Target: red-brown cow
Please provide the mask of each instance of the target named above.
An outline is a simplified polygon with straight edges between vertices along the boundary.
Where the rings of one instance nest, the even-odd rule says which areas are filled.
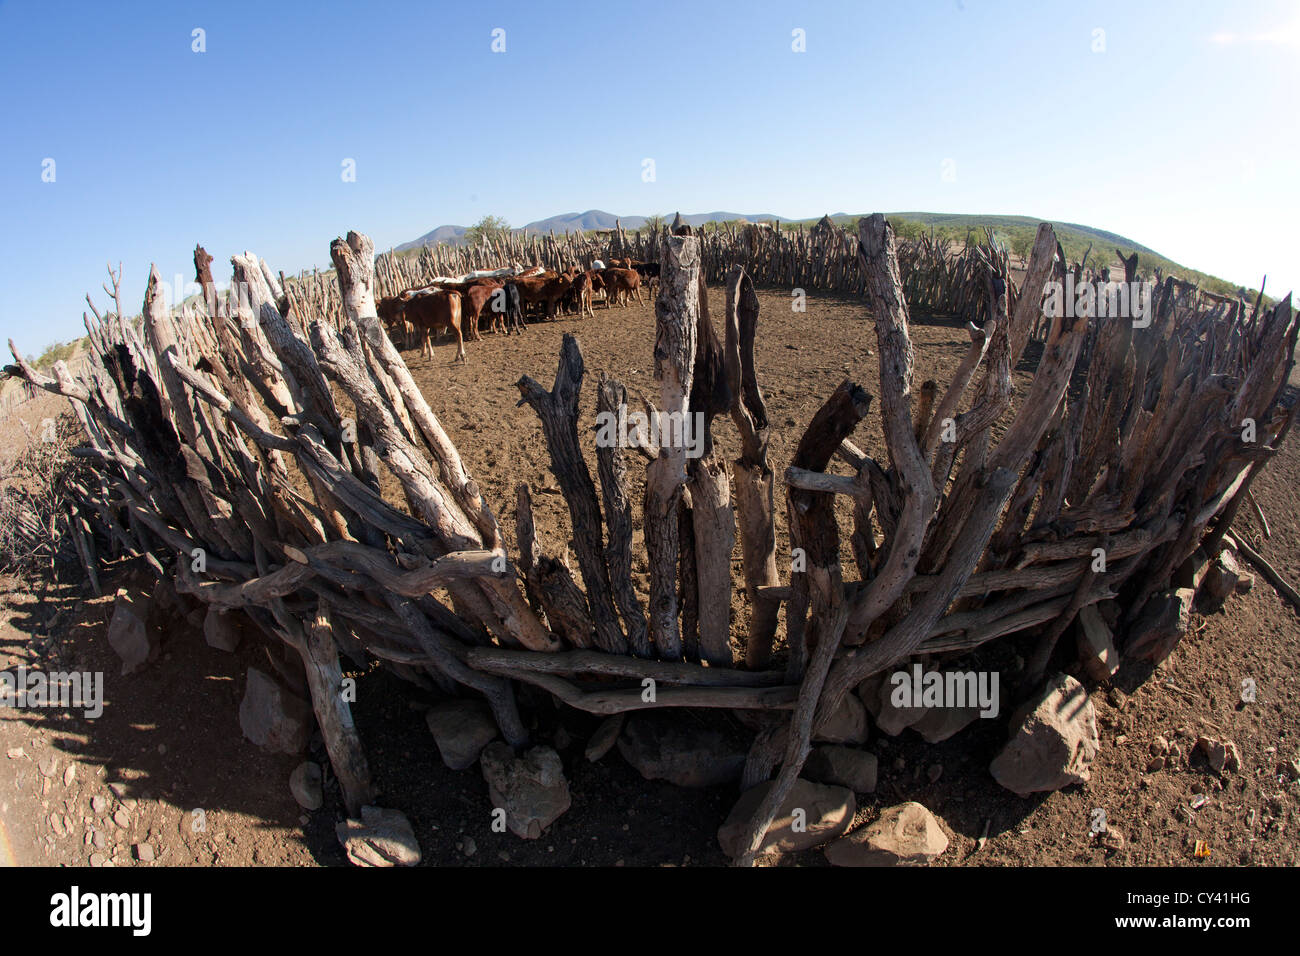
[[[483,308],[490,300],[494,290],[502,287],[502,283],[498,280],[490,278],[471,279],[467,283],[447,284],[443,288],[458,291],[462,297],[462,324],[471,340],[480,341],[479,322]],[[493,331],[497,331],[501,318],[499,312],[493,322]]]
[[[577,298],[577,312],[580,318],[584,313],[591,315],[594,319],[594,311],[592,307],[592,295],[593,291],[592,272],[579,272],[573,283],[573,289]]]
[[[404,311],[405,299],[400,295],[381,298],[376,304],[376,311],[390,338],[397,342],[400,333],[400,340],[407,349],[411,346],[414,330],[412,325],[404,317]]]
[[[625,299],[635,294],[638,303],[642,302],[639,289],[641,281],[640,275],[634,269],[616,268],[607,268],[603,274],[606,290],[606,303],[608,308],[621,299]]]
[[[445,290],[418,291],[405,301],[403,312],[405,319],[411,323],[422,342],[421,355],[433,356],[432,335],[444,329],[454,333],[457,343],[456,361],[466,361],[466,356],[462,331],[462,296],[457,292]]]
[[[556,305],[570,289],[572,281],[562,276],[553,275],[516,279],[515,284],[518,288],[521,299],[525,306],[532,304],[544,304],[546,318],[554,318],[556,311]]]

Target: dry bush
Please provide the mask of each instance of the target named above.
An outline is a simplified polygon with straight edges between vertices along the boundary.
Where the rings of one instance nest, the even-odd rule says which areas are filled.
[[[67,479],[82,470],[83,464],[71,454],[71,449],[84,441],[84,434],[74,416],[69,413],[47,421],[36,431],[22,423],[27,435],[26,448],[0,472],[0,571],[7,573],[30,572],[43,567],[56,573],[59,562],[76,560],[75,549],[68,535],[68,510],[73,499],[66,486]]]

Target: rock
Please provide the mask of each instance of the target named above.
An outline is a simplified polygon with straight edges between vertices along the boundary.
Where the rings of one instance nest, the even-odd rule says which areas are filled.
[[[1109,828],[1104,832],[1098,835],[1098,842],[1105,848],[1112,851],[1119,851],[1124,849],[1126,842],[1123,833],[1112,828]]]
[[[559,755],[551,748],[543,746],[533,747],[521,757],[516,757],[511,747],[502,741],[487,746],[480,755],[481,770],[488,785],[493,808],[504,808],[508,829],[524,839],[538,839],[547,827],[570,808],[571,798]]]
[[[612,715],[604,719],[588,741],[585,751],[585,758],[591,762],[598,762],[614,747],[624,725],[626,712]]]
[[[1166,738],[1161,735],[1157,735],[1149,746],[1149,753],[1153,756],[1163,756],[1169,752],[1170,746]]]
[[[136,844],[134,848],[136,859],[142,862],[151,862],[155,860],[155,852],[152,846],[148,843]]]
[[[1033,792],[1050,791],[1090,780],[1090,768],[1099,748],[1096,716],[1092,703],[1082,685],[1067,675],[1059,674],[1014,714],[1011,721],[1012,736],[990,765],[990,772],[1000,785],[1023,797]]]
[[[471,857],[476,853],[477,849],[476,841],[471,836],[466,836],[463,840],[461,846],[462,851],[466,857]]]
[[[7,749],[6,756],[10,759],[20,759],[26,756],[24,748],[20,747],[12,747]]]
[[[426,713],[426,720],[445,765],[452,770],[464,770],[474,765],[484,747],[498,736],[499,732],[488,705],[482,699],[455,699],[435,706]]]
[[[557,751],[565,751],[571,748],[574,742],[574,738],[572,734],[564,724],[560,724],[556,729],[552,737],[552,743]]]
[[[1172,580],[1174,587],[1198,590],[1210,566],[1209,558],[1205,551],[1199,548],[1175,571]]]
[[[150,624],[162,629],[173,628],[178,620],[184,618],[196,603],[196,599],[177,591],[174,579],[170,576],[165,576],[156,580],[149,596],[149,613],[148,620]]]
[[[929,708],[922,717],[912,724],[912,728],[929,743],[934,744],[946,740],[955,735],[980,717],[979,707],[958,708],[954,707]]]
[[[857,793],[871,793],[875,791],[878,773],[878,759],[875,754],[845,746],[834,745],[816,747],[804,766],[803,775],[811,781],[846,787]]]
[[[76,774],[76,764],[70,762],[63,772],[63,783],[65,787],[70,787],[75,780]]]
[[[935,817],[920,803],[908,802],[885,810],[879,819],[870,825],[841,838],[826,848],[825,855],[831,863],[838,866],[923,866],[929,864],[947,849],[949,841]]]
[[[420,862],[421,852],[410,823],[400,811],[364,805],[361,810],[361,819],[350,818],[336,825],[336,834],[345,851],[350,862],[361,867],[413,866]]]
[[[303,761],[292,771],[289,780],[289,787],[294,798],[301,808],[311,811],[319,809],[323,804],[322,770],[319,764],[312,761]]]
[[[1255,583],[1255,578],[1254,574],[1242,571],[1236,583],[1236,593],[1241,594],[1249,592],[1253,587]]]
[[[107,798],[101,795],[96,795],[91,798],[91,808],[93,813],[97,815],[103,814],[108,808],[109,804]]]
[[[850,694],[845,694],[836,710],[830,717],[825,726],[821,728],[813,738],[815,742],[838,744],[864,744],[868,741],[869,731],[866,708],[858,698]]]
[[[107,860],[104,854],[98,853],[91,853],[89,860],[90,867],[102,867],[106,864]]]
[[[874,720],[877,728],[880,732],[889,736],[896,736],[908,727],[918,722],[926,715],[928,708],[922,707],[897,707],[891,699],[896,686],[888,680],[888,674],[879,674],[863,682],[857,689],[857,694]]]
[[[51,814],[49,822],[52,829],[58,837],[64,837],[66,833],[61,815],[56,812]]]
[[[1165,768],[1166,762],[1166,758],[1162,756],[1151,758],[1146,767],[1146,772],[1151,773],[1157,772]]]
[[[1204,610],[1212,612],[1221,608],[1226,599],[1235,592],[1242,572],[1232,552],[1224,550],[1208,567],[1197,596]]]
[[[937,782],[942,777],[943,769],[942,764],[933,764],[927,768],[927,777],[932,784]]]
[[[844,787],[824,785],[798,778],[778,810],[759,849],[759,854],[796,852],[820,845],[843,834],[851,824],[856,810],[856,802],[852,791]],[[718,841],[724,852],[733,859],[741,855],[744,848],[740,846],[744,831],[773,783],[765,782],[745,791],[718,830]]]
[[[242,638],[242,630],[235,616],[236,612],[222,613],[213,606],[207,610],[203,623],[203,630],[205,641],[210,647],[227,652],[234,652],[238,647]]]
[[[1111,632],[1095,605],[1089,605],[1080,609],[1075,624],[1078,653],[1086,674],[1095,681],[1104,682],[1113,678],[1119,671],[1119,656],[1114,645]]]
[[[119,808],[113,815],[112,819],[117,826],[122,829],[129,829],[131,824],[130,817],[126,810]]]
[[[717,727],[703,725],[678,711],[629,714],[617,743],[623,758],[647,780],[665,780],[679,786],[696,788],[722,785],[738,779],[744,767],[746,752],[739,742]]]
[[[1189,625],[1191,607],[1196,592],[1189,588],[1179,588],[1174,590],[1162,592],[1152,597],[1144,608],[1139,619],[1128,634],[1125,653],[1127,657],[1157,664],[1164,660],[1178,644]]]
[[[155,633],[148,625],[150,604],[148,596],[122,588],[118,590],[114,610],[108,629],[108,642],[123,663],[121,674],[126,675],[137,671],[156,656],[158,651]]]
[[[49,778],[53,778],[56,774],[58,770],[58,758],[52,755],[41,759],[38,763],[38,770],[43,777]]]
[[[1235,744],[1231,740],[1220,741],[1216,739],[1203,736],[1196,741],[1196,748],[1204,753],[1211,768],[1217,773],[1227,771],[1232,772],[1240,769],[1240,754]]]
[[[314,727],[314,715],[308,703],[282,686],[271,677],[254,667],[248,667],[246,688],[239,710],[240,726],[245,736],[264,750],[292,754],[300,753],[306,748]]]

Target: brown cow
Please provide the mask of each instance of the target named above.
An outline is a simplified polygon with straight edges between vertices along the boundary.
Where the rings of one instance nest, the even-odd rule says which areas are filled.
[[[462,284],[448,284],[443,287],[458,292],[462,295],[462,325],[468,333],[470,340],[480,341],[481,337],[478,330],[480,316],[484,305],[488,303],[495,289],[503,287],[501,282],[490,278],[472,279]],[[493,323],[493,331],[497,331],[496,323],[500,318],[499,312]]]
[[[556,274],[514,279],[524,306],[531,304],[544,304],[546,318],[554,318],[557,304],[569,290],[572,281]]]
[[[585,313],[591,315],[594,319],[594,311],[592,307],[592,294],[593,290],[592,273],[588,272],[578,273],[572,287],[576,293],[578,306],[577,311],[580,318]]]
[[[444,329],[454,332],[458,348],[456,361],[466,361],[461,319],[461,295],[455,291],[441,290],[426,291],[420,290],[405,300],[402,314],[414,327],[422,342],[421,355],[433,356],[432,334]]]
[[[381,298],[376,304],[376,311],[390,338],[396,341],[399,333],[404,347],[410,348],[412,343],[414,329],[410,322],[403,316],[405,300],[401,295]]]
[[[606,290],[606,303],[608,308],[618,300],[627,298],[634,294],[639,304],[643,301],[639,290],[641,279],[640,275],[633,269],[621,268],[607,268],[603,274]]]

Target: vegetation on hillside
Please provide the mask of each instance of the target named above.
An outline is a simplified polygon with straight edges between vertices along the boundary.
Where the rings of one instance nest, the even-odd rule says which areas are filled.
[[[86,344],[86,339],[84,337],[67,343],[57,342],[48,345],[38,357],[27,356],[28,360],[35,368],[46,370],[52,367],[55,362],[68,359]]]
[[[505,218],[489,215],[485,215],[482,219],[468,228],[465,235],[466,243],[471,246],[480,246],[485,240],[493,242],[507,238],[512,230]]]
[[[1086,253],[1090,264],[1119,267],[1116,248],[1126,256],[1136,252],[1139,258],[1138,267],[1141,274],[1150,275],[1156,270],[1196,284],[1203,289],[1220,294],[1255,298],[1258,289],[1246,289],[1227,280],[1186,267],[1116,233],[1078,224],[1053,222],[1057,236],[1068,258],[1073,261],[1082,261]],[[983,241],[985,228],[993,229],[995,241],[1005,245],[1017,257],[1026,258],[1032,246],[1039,220],[1021,216],[974,215],[904,212],[887,214],[899,237],[918,238],[924,234],[952,242]],[[853,227],[858,216],[838,216],[833,218],[836,224]],[[803,220],[805,229],[818,220]]]

